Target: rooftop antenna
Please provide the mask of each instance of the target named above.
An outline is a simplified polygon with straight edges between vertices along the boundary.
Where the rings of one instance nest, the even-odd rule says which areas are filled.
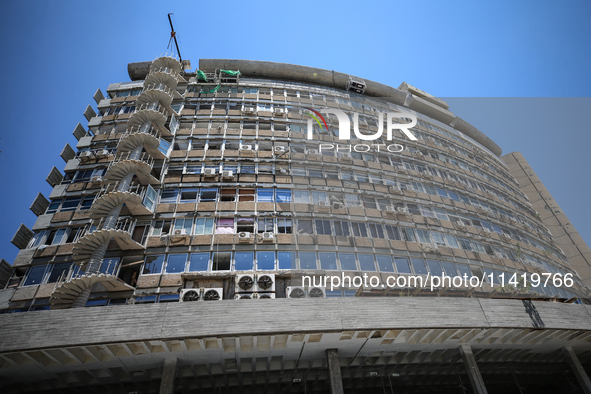
[[[169,13],[168,15],[168,19],[170,24],[171,30],[171,37],[167,48],[169,48],[172,41],[174,38],[174,41],[179,58],[181,63],[182,63],[182,57],[179,48],[176,36],[176,32],[174,30],[173,24],[171,19],[171,15],[173,15],[173,13]]]

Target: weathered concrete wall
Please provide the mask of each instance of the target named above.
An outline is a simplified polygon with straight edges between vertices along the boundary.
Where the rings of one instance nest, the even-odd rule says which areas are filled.
[[[591,315],[589,307],[581,305],[494,299],[456,298],[367,298],[306,299],[278,299],[270,301],[246,302],[237,301],[193,302],[102,307],[20,313],[0,315],[0,352],[56,347],[145,340],[169,339],[308,332],[335,332],[371,329],[455,328],[537,328],[591,330]]]

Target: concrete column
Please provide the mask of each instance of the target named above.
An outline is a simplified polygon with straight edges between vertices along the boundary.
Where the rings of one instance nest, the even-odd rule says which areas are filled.
[[[464,366],[468,375],[475,394],[486,394],[488,393],[482,378],[477,364],[471,348],[468,344],[464,344],[459,347],[459,350],[463,360]]]
[[[72,308],[78,308],[85,307],[91,293],[92,287],[87,287],[83,292],[78,295],[76,299],[72,304]]]
[[[172,357],[170,358],[166,358],[164,362],[163,370],[160,388],[159,394],[174,394],[174,386],[175,376],[177,361],[177,357]]]
[[[338,354],[338,349],[327,349],[326,352],[329,373],[330,383],[330,394],[344,394],[344,390],[343,386],[340,366],[340,362]]]
[[[563,353],[565,356],[584,393],[591,394],[591,382],[583,367],[574,351],[571,346],[567,346],[562,348]]]

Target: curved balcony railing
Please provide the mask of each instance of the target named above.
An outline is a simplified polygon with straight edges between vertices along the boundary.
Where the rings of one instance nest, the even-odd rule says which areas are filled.
[[[173,89],[172,89],[165,84],[163,83],[153,83],[144,86],[142,91],[140,95],[145,93],[157,91],[157,92],[161,92],[165,94],[170,97],[170,101],[174,98],[174,94]]]
[[[139,157],[135,158],[132,151],[127,152],[118,153],[113,160],[109,166],[110,168],[118,163],[125,161],[140,161],[146,163],[151,169],[154,164],[154,158],[144,151]]]
[[[127,128],[125,132],[120,136],[119,142],[132,135],[144,134],[147,135],[152,136],[158,140],[160,140],[161,136],[158,130],[151,126],[145,127],[147,126],[132,126]]]
[[[134,114],[144,111],[151,111],[156,112],[160,114],[166,118],[168,115],[168,111],[163,106],[158,103],[146,103],[141,105],[135,109]]]
[[[112,228],[105,228],[106,218],[99,219],[93,220],[85,226],[80,233],[79,241],[80,240],[92,233],[104,230],[114,230],[123,232],[127,233],[131,236],[135,227],[137,220],[128,218],[119,218],[115,224]]]
[[[147,75],[147,78],[153,75],[158,74],[165,74],[173,78],[178,82],[180,78],[180,74],[171,68],[169,67],[153,67],[155,68],[150,68],[150,69]]]
[[[95,201],[101,198],[101,197],[110,193],[117,192],[119,191],[120,182],[113,182],[115,183],[110,183],[102,187],[100,191],[96,194]],[[134,185],[130,185],[128,189],[121,192],[125,192],[132,193],[138,195],[142,200],[145,195],[147,188],[147,186],[136,184]]]

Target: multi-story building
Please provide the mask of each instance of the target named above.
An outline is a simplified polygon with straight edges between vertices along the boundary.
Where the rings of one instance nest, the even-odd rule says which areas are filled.
[[[128,64],[130,82],[115,83],[93,95],[99,109],[86,108],[87,126],[75,126],[76,148],[66,145],[60,156],[67,162],[62,171],[54,167],[47,179],[53,190],[47,199],[40,193],[30,207],[39,217],[31,230],[22,224],[12,242],[21,249],[11,268],[3,262],[6,286],[0,292],[0,386],[5,393],[35,392],[242,393],[332,392],[450,393],[477,392],[590,392],[591,385],[584,369],[591,362],[590,251],[519,152],[501,156],[501,149],[488,137],[450,111],[446,102],[406,83],[395,88],[332,71],[269,62],[203,59],[194,73],[189,64],[164,55],[151,62]]]

